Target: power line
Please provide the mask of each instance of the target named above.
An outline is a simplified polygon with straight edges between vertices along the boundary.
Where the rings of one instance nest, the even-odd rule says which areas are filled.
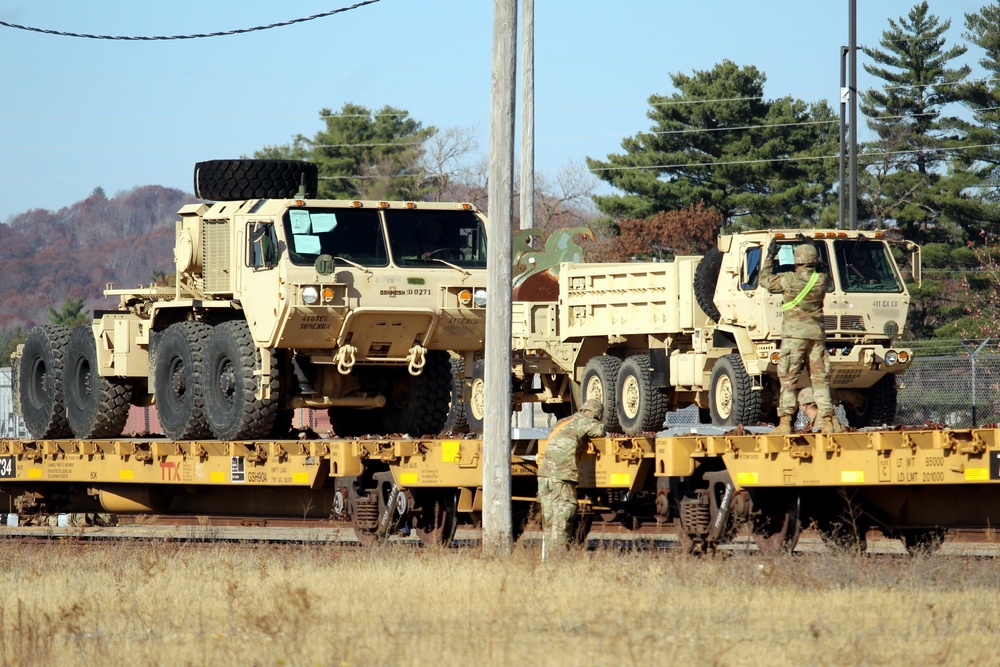
[[[102,40],[135,41],[159,41],[197,39],[241,34],[287,26],[314,20],[345,12],[378,2],[380,0],[363,0],[351,6],[292,20],[247,28],[209,33],[202,33],[182,35],[160,36],[101,35],[60,31],[28,26],[0,21],[0,26],[27,31],[58,36]]]

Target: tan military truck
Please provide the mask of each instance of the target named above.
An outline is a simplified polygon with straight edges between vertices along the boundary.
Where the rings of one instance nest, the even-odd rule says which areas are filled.
[[[195,165],[195,193],[203,202],[182,207],[175,237],[176,286],[106,290],[106,296],[119,298],[117,309],[97,312],[92,325],[72,330],[54,325],[33,328],[21,351],[18,376],[20,406],[30,433],[36,438],[117,436],[124,427],[129,405],[156,405],[163,431],[170,439],[252,439],[288,431],[294,407],[328,408],[334,431],[343,437],[371,432],[429,434],[442,431],[452,400],[452,357],[469,358],[484,345],[486,241],[484,217],[472,204],[316,199],[317,173],[315,164],[281,160],[212,160]]]
[[[774,421],[779,391],[776,373],[781,327],[781,296],[757,285],[761,257],[773,238],[779,243],[775,272],[793,271],[793,247],[800,242],[813,242],[832,277],[824,309],[833,398],[843,406],[851,426],[860,427],[893,422],[896,408],[896,376],[909,368],[911,351],[897,347],[906,319],[910,297],[889,243],[881,234],[868,231],[800,230],[766,230],[721,236],[717,246],[702,256],[682,256],[664,263],[560,264],[557,280],[552,270],[520,278],[513,305],[513,364],[515,403],[541,402],[547,411],[562,415],[588,397],[603,400],[608,431],[634,433],[660,430],[667,412],[696,404],[701,410],[701,421],[723,426]],[[471,398],[466,410],[470,426],[478,429],[485,409],[481,365],[474,369]],[[905,243],[914,280],[919,280],[919,246]]]

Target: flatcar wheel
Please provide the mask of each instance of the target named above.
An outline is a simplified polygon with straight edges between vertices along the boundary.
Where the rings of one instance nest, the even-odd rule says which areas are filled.
[[[449,545],[454,537],[458,521],[456,491],[452,490],[426,491],[422,501],[422,509],[417,518],[415,534],[425,546],[439,545],[444,546]]]
[[[751,533],[758,549],[766,555],[775,555],[794,552],[801,530],[801,524],[798,499],[797,497],[762,500],[758,498],[754,499],[762,505],[755,512],[751,521]]]

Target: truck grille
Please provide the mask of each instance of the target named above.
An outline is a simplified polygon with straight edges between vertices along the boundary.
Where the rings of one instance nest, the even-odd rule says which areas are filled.
[[[230,244],[229,221],[225,220],[203,220],[203,249],[205,288],[207,292],[230,292]]]
[[[837,315],[826,315],[824,318],[824,328],[826,332],[842,331],[853,332],[862,332],[866,331],[863,316],[857,315],[845,315],[839,316],[839,321]]]

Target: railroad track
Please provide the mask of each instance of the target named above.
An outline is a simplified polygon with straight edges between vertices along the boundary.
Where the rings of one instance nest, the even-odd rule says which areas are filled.
[[[317,519],[299,519],[284,517],[237,516],[154,515],[126,518],[114,525],[59,525],[58,516],[39,525],[0,526],[0,537],[37,542],[73,540],[84,543],[98,543],[117,540],[163,541],[198,543],[253,543],[325,545],[349,548],[364,548],[349,523]],[[672,524],[661,525],[647,524],[633,530],[615,524],[601,525],[595,524],[586,538],[586,549],[638,549],[661,553],[682,553]],[[1000,554],[1000,538],[991,531],[953,528],[936,554],[944,556],[999,558]],[[869,531],[866,554],[906,556],[907,552],[899,539],[886,538],[876,531]],[[829,554],[829,549],[817,531],[807,530],[799,537],[795,554]],[[720,553],[758,553],[752,537],[744,533],[717,548]],[[481,543],[480,529],[463,527],[458,529],[450,546],[458,548],[475,548]],[[388,543],[402,547],[421,548],[421,542],[413,535],[397,534],[388,538]],[[541,532],[535,526],[524,531],[518,538],[518,544],[533,545],[541,543]]]

